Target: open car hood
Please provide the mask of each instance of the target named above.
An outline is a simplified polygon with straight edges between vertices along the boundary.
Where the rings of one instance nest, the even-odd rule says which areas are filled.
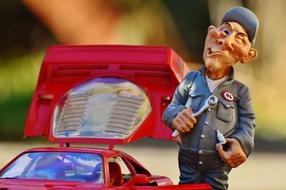
[[[108,45],[100,46],[65,45],[61,46],[52,46],[48,48],[42,64],[38,81],[28,114],[24,136],[47,136],[50,141],[60,143],[98,143],[117,144],[128,143],[144,137],[163,139],[171,139],[171,130],[164,126],[161,119],[163,111],[170,101],[176,87],[189,70],[181,58],[171,49],[164,47],[134,46],[120,46]]]

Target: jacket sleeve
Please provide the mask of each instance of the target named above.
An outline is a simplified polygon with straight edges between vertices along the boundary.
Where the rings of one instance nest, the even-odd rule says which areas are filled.
[[[189,89],[191,86],[196,74],[195,70],[194,72],[190,72],[177,87],[172,100],[171,102],[165,110],[162,117],[163,121],[167,126],[173,130],[174,130],[172,127],[172,121],[173,119],[177,114],[178,113],[184,109],[185,109],[185,105],[188,99]]]
[[[237,139],[240,143],[243,149],[247,156],[249,156],[253,150],[254,146],[254,142],[255,122],[255,115],[252,109],[250,96],[249,93],[248,87],[247,87],[243,85],[239,90],[238,95],[238,124],[237,128],[231,136],[232,137]]]

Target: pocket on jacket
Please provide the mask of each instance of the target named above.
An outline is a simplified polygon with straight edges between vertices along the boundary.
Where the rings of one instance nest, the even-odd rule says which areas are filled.
[[[226,122],[230,122],[234,120],[235,118],[235,110],[234,106],[232,102],[228,102],[223,100],[219,100],[217,111],[217,118],[218,118],[223,121]]]

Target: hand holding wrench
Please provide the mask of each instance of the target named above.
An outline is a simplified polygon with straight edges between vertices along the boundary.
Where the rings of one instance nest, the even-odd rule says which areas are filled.
[[[193,114],[194,117],[198,116],[203,113],[206,109],[210,108],[214,108],[217,104],[218,102],[218,98],[216,96],[212,95],[205,101],[205,102],[203,106],[202,106],[200,110]],[[177,137],[179,134],[180,133],[176,130],[172,133],[172,137]]]

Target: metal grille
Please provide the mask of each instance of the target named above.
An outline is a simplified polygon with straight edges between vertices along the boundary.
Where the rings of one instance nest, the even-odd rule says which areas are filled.
[[[119,95],[117,99],[115,104],[114,104],[108,121],[106,127],[105,132],[109,132],[118,133],[123,135],[127,135],[134,131],[133,128],[136,124],[135,125],[136,116],[142,103],[143,99],[144,98],[140,96],[120,95]]]
[[[62,110],[59,120],[58,125],[56,128],[56,132],[65,132],[78,131],[81,126],[82,119],[86,111],[86,105],[88,100],[91,95],[89,92],[83,92],[85,93],[73,94],[68,95]]]

